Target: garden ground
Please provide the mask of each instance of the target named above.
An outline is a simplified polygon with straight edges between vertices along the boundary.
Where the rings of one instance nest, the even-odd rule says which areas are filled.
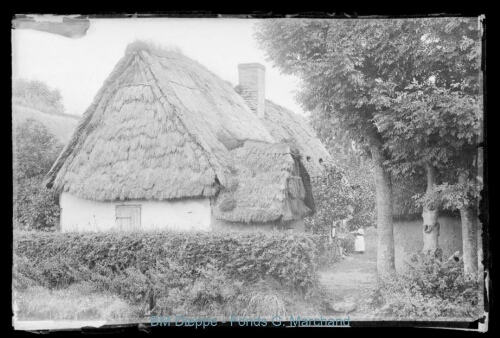
[[[366,250],[364,254],[353,253],[341,260],[325,267],[321,268],[319,272],[321,285],[323,290],[327,296],[330,310],[332,315],[337,314],[348,314],[351,318],[365,318],[371,316],[370,310],[366,306],[377,283],[377,228],[371,227],[365,230],[365,248]]]

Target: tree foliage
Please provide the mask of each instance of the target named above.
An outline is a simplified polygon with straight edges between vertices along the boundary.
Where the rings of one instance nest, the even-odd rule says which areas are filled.
[[[414,82],[398,93],[392,93],[387,95],[392,102],[391,107],[391,114],[387,112],[376,114],[375,119],[379,127],[387,137],[386,146],[392,154],[391,169],[396,174],[410,175],[415,173],[419,167],[426,163],[430,163],[442,170],[448,171],[468,165],[471,157],[476,155],[477,136],[479,131],[478,95],[468,95],[461,90],[439,87],[432,81],[427,80],[421,83]]]
[[[45,175],[49,170],[62,149],[62,145],[58,139],[52,134],[44,124],[32,118],[30,118],[18,125],[14,133],[14,156],[15,174],[20,178],[32,178],[41,175]]]
[[[349,212],[344,212],[343,215],[349,217],[348,228],[351,230],[376,225],[375,220],[375,190],[373,168],[373,164],[368,158],[366,149],[360,144],[355,142],[350,138],[348,133],[341,129],[337,123],[333,120],[324,121],[316,114],[312,114],[308,120],[309,124],[317,131],[318,136],[331,155],[334,164],[342,174],[344,183],[348,186],[346,197]],[[328,195],[337,195],[339,190],[335,186],[331,186],[332,191],[323,195],[322,198],[336,200],[340,198]],[[329,223],[340,220],[337,218],[331,219]],[[321,197],[317,196],[316,200]]]
[[[351,167],[345,168],[336,164],[327,167],[323,174],[312,179],[313,192],[316,206],[316,212],[314,216],[306,219],[306,223],[308,230],[314,233],[328,233],[332,224],[348,219],[347,225],[349,230],[353,230],[364,227],[375,225],[373,212],[374,210],[375,199],[373,185],[370,181],[371,177],[369,171],[365,177],[361,172],[364,168],[356,172],[361,176],[354,177],[353,173],[348,171]]]
[[[447,171],[445,180],[456,180],[457,172],[449,169],[470,166],[471,159],[474,155],[479,123],[479,66],[480,46],[477,29],[477,21],[472,18],[431,18],[427,19],[381,20],[317,20],[313,19],[297,20],[266,20],[257,26],[256,36],[261,48],[265,50],[270,61],[284,73],[298,75],[302,81],[302,86],[297,98],[304,108],[311,111],[318,134],[328,134],[336,125],[352,140],[358,143],[361,150],[369,137],[375,134],[382,143],[387,155],[385,163],[392,174],[407,179],[423,174],[423,164],[429,162]]]
[[[58,88],[52,89],[44,82],[36,80],[17,79],[13,81],[12,87],[13,101],[18,104],[49,113],[64,113],[65,109],[62,103],[62,97]]]
[[[377,130],[380,123],[373,124],[376,113],[381,114],[394,107],[397,100],[387,93],[399,93],[402,99],[406,87],[427,81],[430,76],[435,76],[436,86],[442,87],[463,86],[473,91],[477,84],[477,59],[479,55],[476,20],[464,18],[440,19],[371,20],[316,20],[312,19],[296,20],[265,20],[257,26],[256,37],[261,48],[265,50],[270,61],[284,73],[298,75],[303,83],[297,99],[306,109],[320,115],[321,120],[336,120],[354,141],[366,139],[366,131],[375,126]]]
[[[42,185],[42,181],[44,176],[50,169],[55,160],[62,149],[62,145],[50,131],[40,122],[34,119],[28,119],[16,127],[13,136],[13,156],[15,191],[14,199],[18,225],[28,229],[46,230],[51,229],[58,225],[60,210],[57,196],[51,191]]]
[[[444,208],[454,210],[461,209],[465,207],[473,205],[474,201],[476,201],[479,196],[479,191],[477,182],[473,180],[467,180],[463,182],[457,182],[453,184],[446,182],[438,186],[436,189],[439,194],[439,197]]]
[[[342,170],[336,166],[329,166],[322,175],[312,178],[311,181],[316,208],[316,212],[314,216],[306,219],[306,225],[307,229],[314,233],[328,233],[333,222],[342,220],[348,218],[351,213],[349,208],[353,200],[353,192]]]
[[[478,185],[476,180],[477,148],[481,117],[481,102],[479,62],[480,43],[472,21],[454,19],[435,27],[420,38],[422,45],[414,52],[418,55],[440,56],[425,74],[427,78],[415,79],[403,88],[396,82],[379,80],[380,85],[373,94],[381,105],[374,118],[378,128],[383,132],[386,138],[385,147],[391,154],[391,159],[387,161],[393,174],[402,177],[412,178],[423,173],[423,169],[427,163],[437,169],[442,183],[433,191],[415,200],[420,204],[456,209],[468,204],[473,204],[478,194]],[[467,182],[459,182],[459,177],[465,173]]]

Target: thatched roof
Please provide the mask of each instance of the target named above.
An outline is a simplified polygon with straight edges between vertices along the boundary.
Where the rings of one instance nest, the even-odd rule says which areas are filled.
[[[95,97],[94,101],[84,114],[73,136],[47,176],[46,185],[94,200],[134,199],[145,198],[163,199],[193,196],[213,196],[217,190],[216,176],[222,186],[226,183],[231,159],[225,146],[219,139],[275,141],[228,82],[223,81],[196,62],[178,53],[163,51],[153,51],[142,48],[129,48]]]
[[[322,172],[324,165],[330,162],[332,157],[303,117],[268,100],[266,102],[265,117],[261,120],[274,138],[280,142],[288,142],[293,144],[298,148],[305,166],[310,175],[314,176]]]
[[[307,183],[309,179],[308,174],[301,165],[299,152],[293,145],[284,143],[271,145],[265,143],[248,141],[243,146],[232,151],[235,159],[236,167],[235,179],[230,186],[222,190],[213,209],[214,216],[219,219],[236,222],[265,222],[269,220],[291,221],[303,218],[314,210],[314,205],[311,188]]]
[[[59,191],[65,191],[83,198],[101,201],[132,199],[151,199],[160,200],[201,196],[213,197],[218,204],[236,181],[239,187],[231,194],[237,203],[233,212],[219,217],[237,222],[287,220],[299,218],[314,209],[314,203],[304,187],[309,182],[294,182],[299,177],[308,178],[300,159],[300,154],[293,154],[290,145],[277,145],[286,138],[271,136],[279,130],[299,135],[297,124],[272,104],[268,111],[269,120],[267,124],[256,116],[233,87],[196,62],[177,52],[158,50],[140,42],[131,45],[97,94],[93,102],[83,115],[72,137],[45,178],[45,184]],[[292,126],[287,130],[284,122],[277,121],[279,113],[289,119]],[[302,167],[303,174],[297,174],[297,167]],[[301,140],[291,139],[294,144]]]

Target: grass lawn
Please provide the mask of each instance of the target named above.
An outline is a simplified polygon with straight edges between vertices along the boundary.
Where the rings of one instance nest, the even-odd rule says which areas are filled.
[[[149,315],[160,315],[155,313],[149,314],[146,308],[132,305],[114,294],[98,291],[88,283],[77,283],[67,288],[53,291],[41,286],[31,286],[24,290],[14,292],[14,307],[17,320],[28,321],[52,320],[56,321],[73,320],[142,320],[147,319]],[[306,300],[299,296],[288,292],[283,292],[269,285],[260,284],[240,294],[234,302],[223,305],[219,304],[209,304],[200,311],[185,313],[173,313],[172,316],[185,315],[191,317],[204,317],[217,318],[225,321],[230,316],[272,318],[275,314],[287,319],[290,315],[315,316],[321,314],[318,305],[322,301],[318,299],[312,299]]]
[[[140,312],[138,308],[135,308],[123,300],[116,296],[108,293],[97,292],[94,287],[86,283],[77,283],[65,289],[51,291],[41,286],[34,286],[22,291],[14,291],[14,308],[18,320],[87,320],[96,319],[107,320],[118,319],[137,318]]]

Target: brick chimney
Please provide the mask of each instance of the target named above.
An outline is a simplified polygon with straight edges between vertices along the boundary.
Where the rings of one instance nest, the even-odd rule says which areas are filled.
[[[238,64],[239,76],[239,84],[242,88],[242,92],[241,94],[250,108],[259,118],[263,118],[265,115],[265,68],[262,64],[255,63]]]

